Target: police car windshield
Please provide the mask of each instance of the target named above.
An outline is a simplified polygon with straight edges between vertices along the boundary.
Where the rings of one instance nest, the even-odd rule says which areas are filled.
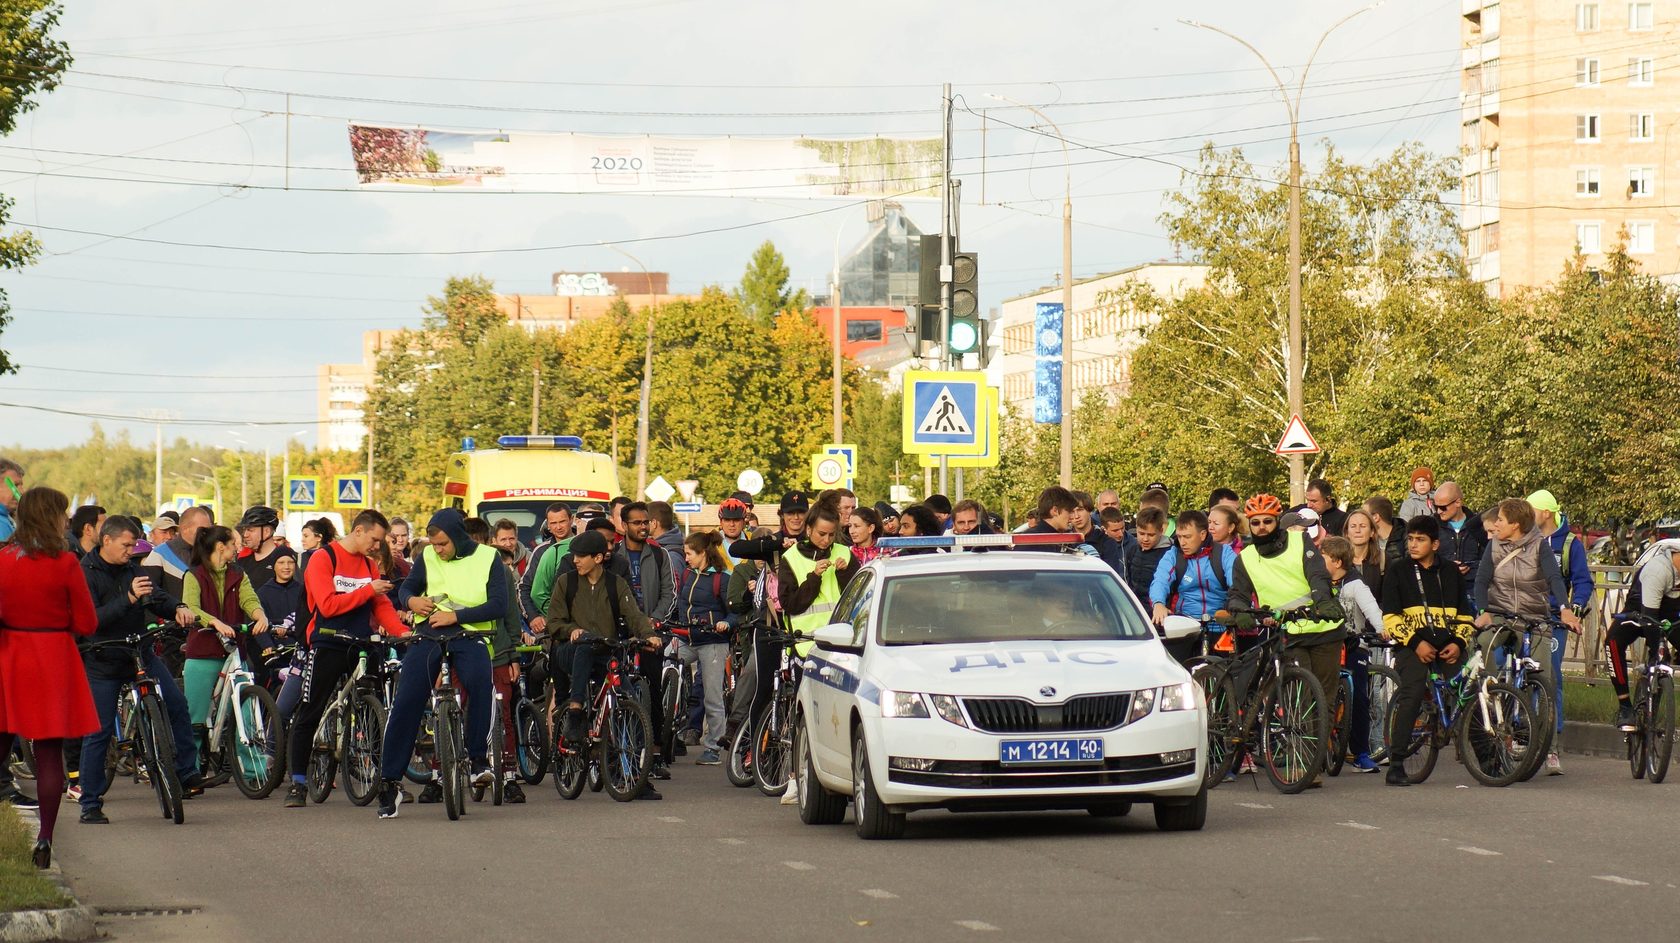
[[[878,638],[883,645],[904,645],[1041,640],[1059,641],[1130,640],[1154,637],[1142,615],[1127,601],[1113,576],[1093,572],[1024,570],[975,572],[894,577],[886,581]]]

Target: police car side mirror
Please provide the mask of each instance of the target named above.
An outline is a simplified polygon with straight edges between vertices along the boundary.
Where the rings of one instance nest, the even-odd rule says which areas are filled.
[[[1168,640],[1179,640],[1193,637],[1201,631],[1201,622],[1185,616],[1172,615],[1167,617],[1163,623],[1163,637]]]
[[[836,623],[819,628],[812,634],[817,648],[824,651],[859,654],[863,651],[861,646],[853,644],[854,634],[852,626],[846,623]]]

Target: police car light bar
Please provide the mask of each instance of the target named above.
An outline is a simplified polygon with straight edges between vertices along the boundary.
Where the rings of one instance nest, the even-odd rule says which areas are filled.
[[[884,537],[877,540],[876,545],[885,549],[943,549],[958,550],[984,548],[996,548],[1003,549],[1036,546],[1074,545],[1084,540],[1080,535],[1069,533],[1022,533],[1011,534],[934,535],[905,537]]]
[[[574,436],[532,435],[521,436],[510,435],[498,437],[497,442],[498,446],[505,449],[581,449],[583,445],[582,438]]]

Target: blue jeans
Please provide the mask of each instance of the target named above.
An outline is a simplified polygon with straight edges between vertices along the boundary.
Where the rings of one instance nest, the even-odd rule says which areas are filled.
[[[1564,728],[1563,666],[1567,635],[1553,634],[1551,641],[1551,663],[1553,667],[1552,679],[1555,679],[1553,688],[1556,717],[1556,733],[1561,734]]]
[[[101,730],[82,739],[80,776],[83,793],[80,802],[83,811],[100,809],[108,784],[106,778],[106,760],[110,742],[116,731],[118,698],[121,689],[131,678],[107,679],[89,677],[88,681],[97,714],[102,720]],[[146,672],[156,683],[168,715],[175,748],[176,773],[184,779],[198,772],[198,752],[186,700],[162,659],[149,652],[145,657]]]
[[[466,690],[466,744],[470,760],[475,770],[487,764],[493,682],[489,655],[483,638],[459,637],[444,643],[430,639],[421,639],[411,644],[404,657],[394,703],[390,711],[382,745],[381,775],[384,780],[398,780],[403,776],[411,758],[421,719],[440,669],[445,645],[453,658],[452,675]]]

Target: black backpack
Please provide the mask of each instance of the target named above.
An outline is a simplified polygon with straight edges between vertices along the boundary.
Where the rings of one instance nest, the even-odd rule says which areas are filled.
[[[1212,570],[1214,581],[1221,592],[1229,591],[1223,572],[1223,561],[1221,555],[1227,548],[1220,544],[1214,543],[1209,553],[1208,559]],[[1179,559],[1176,565],[1171,599],[1176,602],[1178,590],[1189,568],[1190,560],[1179,550]]]

